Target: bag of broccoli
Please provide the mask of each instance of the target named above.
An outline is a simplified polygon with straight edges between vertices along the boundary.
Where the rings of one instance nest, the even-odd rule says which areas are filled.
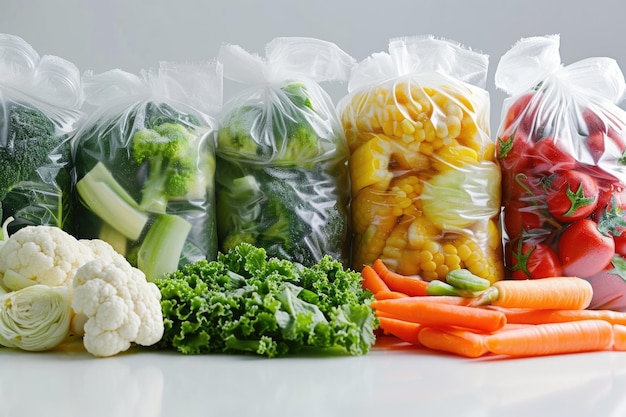
[[[71,160],[70,137],[81,117],[82,93],[80,74],[74,64],[55,56],[41,56],[21,38],[0,33],[0,199],[3,223],[10,218],[15,219],[7,225],[10,234],[27,225],[56,225],[68,232],[72,232],[73,207],[71,193]]]
[[[340,101],[338,108],[351,153],[349,162],[352,190],[353,266],[358,269],[379,259],[397,272],[408,275],[420,275],[424,280],[444,279],[449,271],[462,268],[493,282],[503,277],[499,219],[500,207],[500,172],[495,160],[494,144],[489,135],[489,95],[485,88],[489,57],[451,41],[425,36],[391,39],[388,52],[376,53],[361,62],[352,73],[349,84],[349,94]]]
[[[311,266],[326,254],[346,264],[349,254],[348,216],[349,188],[347,169],[348,148],[333,104],[328,93],[319,85],[324,80],[346,80],[354,60],[332,43],[309,38],[278,38],[267,44],[265,58],[253,55],[234,45],[224,45],[217,58],[224,66],[224,77],[247,86],[226,104],[222,110],[217,138],[217,166],[216,191],[218,222],[218,239],[221,250],[227,251],[243,241],[265,249],[268,255]]]
[[[81,238],[97,238],[107,241],[152,280],[177,269],[182,265],[202,259],[213,260],[217,254],[215,219],[214,175],[215,171],[214,136],[216,125],[212,115],[218,112],[222,99],[222,81],[221,66],[217,63],[195,64],[164,63],[157,68],[135,75],[119,70],[112,70],[100,74],[84,73],[85,102],[91,106],[86,121],[76,133],[73,144],[75,162],[77,207],[77,235]]]

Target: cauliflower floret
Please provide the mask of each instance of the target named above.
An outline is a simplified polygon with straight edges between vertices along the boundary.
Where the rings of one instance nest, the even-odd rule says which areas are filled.
[[[101,259],[111,261],[117,258],[123,258],[123,255],[122,255],[114,249],[112,245],[105,241],[100,239],[80,239],[78,242],[83,245],[86,245],[92,252],[91,258],[86,261],[97,259]]]
[[[73,294],[72,307],[76,314],[74,328],[82,326],[84,330],[83,343],[86,350],[95,356],[106,357],[128,350],[132,342],[145,346],[149,346],[159,341],[163,334],[164,328],[162,312],[160,303],[161,295],[156,285],[147,281],[144,273],[130,265],[122,256],[111,259],[101,258],[89,262],[79,268],[73,279]]]
[[[75,238],[61,229],[53,226],[27,226],[17,231],[0,246],[0,273],[4,278],[4,284],[10,290],[16,290],[32,284],[42,284],[50,286],[70,286],[76,270],[85,263],[93,259],[93,251],[87,246],[82,244]]]

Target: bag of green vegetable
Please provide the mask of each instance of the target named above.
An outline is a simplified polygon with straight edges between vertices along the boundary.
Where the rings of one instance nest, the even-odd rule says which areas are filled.
[[[71,233],[73,210],[71,191],[71,160],[70,137],[81,117],[82,93],[80,74],[74,64],[55,56],[40,56],[25,40],[12,35],[0,34],[0,199],[3,223],[8,217],[13,217],[9,230],[13,232],[27,225],[55,225]]]
[[[626,112],[618,106],[626,90],[624,76],[616,61],[605,57],[587,58],[566,66],[561,63],[559,35],[520,39],[501,59],[495,73],[496,86],[507,94],[497,135],[497,152],[503,176],[503,212],[506,250],[504,255],[509,278],[522,279],[569,275],[585,278],[592,283],[594,295],[590,308],[626,310],[626,175],[624,168],[626,157]]]
[[[213,259],[217,252],[215,221],[214,175],[215,171],[214,136],[216,124],[213,117],[218,111],[222,101],[222,80],[221,65],[215,62],[200,64],[180,64],[163,62],[159,67],[136,75],[117,70],[96,74],[88,72],[83,75],[86,102],[91,106],[87,119],[73,138],[76,179],[75,189],[78,201],[77,235],[82,238],[99,238],[111,244],[151,280],[175,270],[183,264],[205,258]]]
[[[418,275],[427,280],[444,279],[450,270],[466,268],[476,275],[493,282],[502,278],[503,272],[500,219],[500,171],[495,160],[494,142],[489,135],[489,95],[485,88],[489,57],[452,41],[424,36],[391,39],[388,53],[375,53],[360,63],[352,73],[348,87],[349,93],[339,103],[338,108],[351,153],[349,163],[352,195],[353,267],[359,269],[380,259],[394,271],[406,275]]]
[[[243,241],[263,248],[271,255],[310,266],[326,255],[347,263],[349,254],[348,218],[349,186],[347,171],[347,145],[330,96],[320,85],[321,81],[346,79],[354,60],[332,43],[310,38],[278,38],[266,45],[266,57],[255,56],[235,45],[224,45],[217,58],[224,66],[224,77],[246,86],[226,104],[221,113],[216,152],[219,175],[216,180],[218,238],[220,249],[225,252]]]

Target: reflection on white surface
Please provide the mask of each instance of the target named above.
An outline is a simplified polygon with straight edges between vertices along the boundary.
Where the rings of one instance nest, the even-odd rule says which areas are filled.
[[[478,360],[461,358],[403,346],[383,348],[379,346],[363,357],[329,356],[309,356],[269,359],[252,356],[217,355],[185,356],[170,352],[135,351],[109,358],[97,359],[79,349],[50,353],[29,353],[0,348],[0,416],[82,417],[87,416],[129,417],[250,416],[361,416],[380,415],[477,416],[626,416],[626,353],[606,352],[521,359],[484,358]]]

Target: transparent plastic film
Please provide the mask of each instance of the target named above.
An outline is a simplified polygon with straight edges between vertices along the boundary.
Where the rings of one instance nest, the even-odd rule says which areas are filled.
[[[505,100],[497,135],[497,155],[502,174],[504,240],[507,277],[520,279],[567,275],[577,276],[590,280],[594,288],[593,308],[626,309],[626,289],[623,270],[626,248],[622,243],[626,238],[626,219],[624,215],[626,188],[626,112],[616,105],[623,97],[625,85],[624,77],[616,62],[608,58],[588,58],[569,65],[555,64],[558,57],[558,37],[522,39],[506,53],[496,71],[496,80],[507,80],[506,85],[526,88],[507,88],[511,96]],[[534,85],[515,81],[516,76],[527,80],[530,66],[513,67],[512,62],[533,62],[534,68],[540,68],[543,59],[548,60],[543,70],[543,78]],[[524,58],[523,54],[530,54],[532,58]]]
[[[400,58],[376,54],[359,68],[371,75],[354,75],[361,80],[379,72],[381,81],[362,84],[339,103],[340,115],[350,149],[349,167],[352,193],[353,267],[357,269],[380,258],[392,269],[403,274],[418,275],[427,280],[443,279],[450,270],[464,268],[492,282],[502,278],[501,233],[499,223],[500,201],[500,171],[495,160],[493,142],[489,136],[488,115],[489,107],[488,94],[484,89],[449,76],[441,71],[444,66],[432,71],[432,63],[426,63],[426,72],[419,72],[419,65],[407,66],[410,56],[404,56],[402,65],[389,65]],[[418,53],[415,46],[400,49],[413,54]],[[384,69],[398,72],[381,77]],[[458,44],[450,43],[451,48],[460,48]],[[406,68],[413,68],[414,73],[407,73]],[[378,60],[382,66],[373,65]],[[454,67],[462,63],[457,60]]]
[[[26,225],[55,225],[69,232],[73,230],[73,207],[71,195],[71,171],[72,167],[70,137],[82,116],[80,109],[83,100],[80,76],[77,68],[71,63],[59,57],[47,55],[41,56],[21,38],[0,33],[0,170],[2,174],[0,181],[0,197],[3,224],[10,216],[14,219],[7,229],[11,233]]]
[[[217,58],[224,63],[224,77],[244,84],[245,88],[225,105],[221,113],[217,142],[217,160],[216,197],[218,204],[218,237],[220,249],[227,251],[242,241],[265,249],[269,255],[309,265],[328,255],[347,264],[349,259],[348,213],[349,197],[349,179],[347,170],[348,148],[335,108],[328,94],[320,85],[321,81],[346,80],[353,60],[335,45],[321,40],[306,38],[277,38],[266,47],[266,56],[262,57],[248,52],[237,46],[224,45]]]
[[[221,100],[221,67],[218,63],[186,64],[162,63],[158,69],[144,72],[139,76],[118,70],[97,74],[85,73],[86,98],[92,109],[86,121],[75,135],[73,148],[76,165],[76,188],[79,215],[76,232],[80,238],[99,238],[111,244],[152,280],[174,271],[181,265],[203,259],[215,259],[217,252],[217,239],[215,219],[215,116]]]

